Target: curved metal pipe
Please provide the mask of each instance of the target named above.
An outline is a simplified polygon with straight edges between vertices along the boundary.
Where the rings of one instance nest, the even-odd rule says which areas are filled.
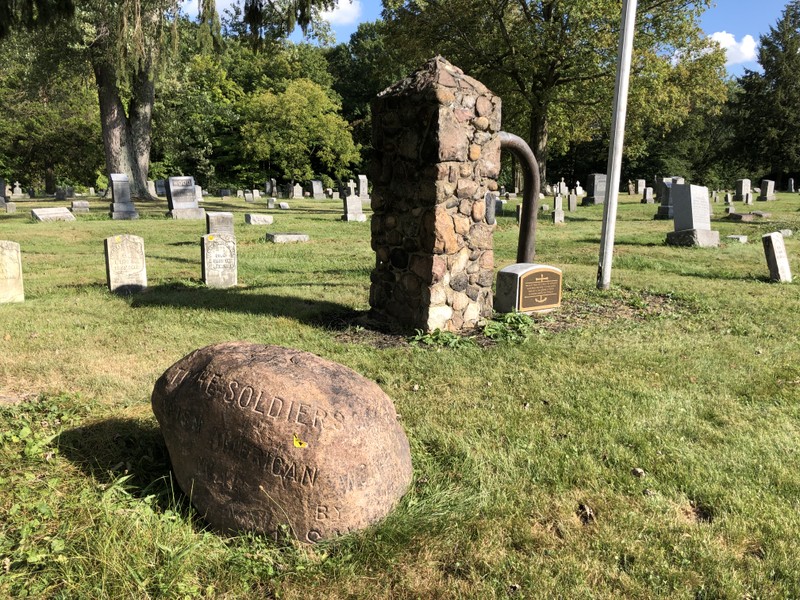
[[[538,163],[528,144],[520,137],[510,133],[501,131],[498,135],[500,142],[501,150],[507,149],[513,153],[524,167],[523,199],[522,212],[520,219],[520,233],[517,254],[517,263],[533,263],[535,255],[535,246],[541,182]]]

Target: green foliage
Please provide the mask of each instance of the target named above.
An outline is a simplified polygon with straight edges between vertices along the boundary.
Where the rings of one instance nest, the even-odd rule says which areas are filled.
[[[306,78],[289,82],[284,92],[263,91],[252,95],[245,104],[243,111],[242,135],[245,152],[251,157],[267,165],[267,170],[276,169],[292,181],[306,181],[312,179],[315,172],[328,172],[340,178],[350,173],[349,167],[359,160],[358,148],[354,144],[347,123],[339,116],[340,104],[330,97],[322,87]]]
[[[431,332],[425,332],[417,328],[415,335],[409,339],[410,343],[415,346],[422,345],[438,348],[456,349],[475,346],[475,342],[472,338],[461,336],[455,333],[447,331],[443,331],[437,328]]]
[[[534,320],[528,315],[520,313],[497,314],[496,316],[484,326],[483,332],[485,336],[493,340],[517,343],[525,341],[533,332],[535,324]]]

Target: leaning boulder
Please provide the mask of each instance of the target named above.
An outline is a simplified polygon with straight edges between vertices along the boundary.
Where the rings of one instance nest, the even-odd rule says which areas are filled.
[[[214,528],[224,531],[251,531],[278,537],[283,531],[304,542],[314,542],[366,527],[384,517],[408,489],[412,471],[408,441],[398,421],[393,403],[378,385],[346,367],[300,350],[232,341],[195,350],[169,368],[155,383],[151,404],[163,434],[178,484],[201,514]]]

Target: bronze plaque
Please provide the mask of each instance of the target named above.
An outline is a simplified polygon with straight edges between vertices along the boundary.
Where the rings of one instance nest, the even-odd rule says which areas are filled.
[[[520,312],[553,310],[561,305],[561,291],[562,275],[559,270],[547,267],[541,267],[532,270],[521,276],[519,280],[519,299],[518,304]]]

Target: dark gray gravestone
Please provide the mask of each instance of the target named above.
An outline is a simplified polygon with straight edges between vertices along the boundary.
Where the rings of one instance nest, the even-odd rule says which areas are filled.
[[[166,196],[166,180],[160,179],[155,181],[155,188],[157,196]]]
[[[751,179],[740,179],[736,181],[736,191],[733,200],[738,201],[744,201],[744,197],[746,193],[751,193]]]
[[[209,234],[202,237],[201,242],[202,266],[202,277],[206,286],[213,288],[225,288],[236,287],[238,280],[238,269],[236,239],[232,234]]]
[[[4,178],[0,178],[0,200],[4,200],[7,196],[6,191],[6,182]]]
[[[16,242],[0,240],[0,303],[24,302],[24,297],[23,278],[20,245]]]
[[[603,204],[606,191],[606,175],[595,173],[589,175],[587,186],[587,195],[582,202],[582,206]]]
[[[178,177],[170,177],[167,181],[166,190],[168,205],[170,210],[169,215],[174,219],[192,219],[197,220],[205,218],[205,210],[199,207],[196,197],[194,179],[190,176],[182,176]]]
[[[110,291],[117,293],[132,293],[141,291],[147,287],[147,280],[144,245],[143,238],[133,235],[126,234],[105,238],[104,243],[107,279],[107,284]]]
[[[138,214],[131,198],[131,192],[129,180],[127,174],[121,174],[115,173],[110,175],[110,184],[112,195],[112,203],[110,206],[110,215],[113,220],[127,220],[138,219]]]
[[[234,220],[233,213],[229,212],[206,212],[206,216],[207,234],[227,234],[234,235]]]

